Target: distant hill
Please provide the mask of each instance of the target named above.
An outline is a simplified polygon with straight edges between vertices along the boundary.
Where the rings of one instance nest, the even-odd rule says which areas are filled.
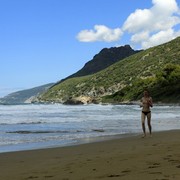
[[[3,98],[0,98],[0,104],[15,104],[30,103],[35,100],[36,97],[40,94],[44,92],[54,84],[52,83],[51,83],[37,87],[29,89],[16,92],[12,93],[8,95]]]
[[[102,102],[109,103],[115,103],[135,101],[139,99],[142,95],[143,89],[148,88],[152,93],[152,95],[155,102],[180,102],[180,45],[180,37],[174,40],[164,44],[146,50],[135,54],[128,57],[122,60],[117,62],[103,70],[91,75],[71,78],[66,80],[61,83],[56,85],[51,88],[45,93],[38,97],[39,101],[46,102],[51,102],[70,103],[74,102],[81,103],[97,103]]]
[[[129,45],[125,45],[125,46],[116,47],[106,48],[102,49],[99,53],[94,56],[92,60],[88,61],[84,66],[84,67],[75,73],[63,79],[55,84],[56,85],[68,79],[75,77],[79,77],[93,74],[98,72],[119,61],[136,53],[141,52],[137,50],[133,50]]]

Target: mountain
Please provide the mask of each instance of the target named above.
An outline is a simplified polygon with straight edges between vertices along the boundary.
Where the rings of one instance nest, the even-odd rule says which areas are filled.
[[[97,103],[102,102],[109,103],[115,103],[135,101],[139,99],[142,95],[143,90],[147,88],[151,91],[154,102],[180,102],[180,57],[180,37],[167,43],[139,52],[113,64],[105,69],[94,74],[80,77],[74,77],[66,80],[56,85],[51,88],[45,93],[38,97],[39,101],[44,102],[74,103],[76,104],[81,103]]]
[[[51,83],[41,86],[29,89],[16,92],[10,94],[2,98],[0,98],[0,104],[15,104],[30,103],[35,100],[36,97],[40,94],[44,92],[54,84],[52,83]]]
[[[68,79],[75,77],[79,77],[93,74],[98,72],[119,61],[127,57],[136,53],[141,52],[137,50],[133,50],[129,45],[125,45],[125,46],[116,47],[106,48],[102,49],[99,53],[94,56],[92,60],[88,61],[84,66],[84,67],[75,73],[69,76],[64,79],[63,79],[55,84],[56,85]]]
[[[122,59],[138,52],[140,52],[132,49],[129,45],[124,45],[126,46],[107,48],[102,49],[99,53],[94,56],[93,59],[86,63],[84,67],[77,72],[58,82],[53,84],[53,83],[41,86],[26,90],[20,91],[10,94],[3,98],[0,98],[0,104],[16,104],[27,103],[36,102],[36,97],[38,96],[49,88],[53,87],[66,80],[70,78],[75,77],[83,76],[95,73],[101,70]]]

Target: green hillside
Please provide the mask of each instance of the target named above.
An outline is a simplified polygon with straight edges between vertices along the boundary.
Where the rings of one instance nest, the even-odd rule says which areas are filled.
[[[69,79],[55,86],[45,93],[39,98],[40,101],[53,102],[58,102],[63,103],[70,100],[74,101],[91,102],[107,102],[116,103],[134,101],[138,100],[142,94],[143,90],[147,88],[151,91],[154,101],[169,102],[180,102],[180,94],[179,96],[180,88],[180,37],[172,41],[162,45],[154,47],[138,53],[122,60],[99,72],[95,74],[87,76]]]

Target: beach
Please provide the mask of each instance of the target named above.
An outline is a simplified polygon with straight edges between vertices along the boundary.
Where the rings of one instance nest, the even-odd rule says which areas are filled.
[[[2,153],[0,155],[0,179],[5,180],[22,180],[35,179],[42,180],[46,179],[59,180],[82,180],[105,179],[139,180],[143,179],[150,180],[180,180],[180,130],[170,130],[172,131],[155,132],[152,137],[148,136],[142,139],[140,134],[127,137],[108,140],[103,141],[64,147],[43,149],[39,150],[34,150]]]

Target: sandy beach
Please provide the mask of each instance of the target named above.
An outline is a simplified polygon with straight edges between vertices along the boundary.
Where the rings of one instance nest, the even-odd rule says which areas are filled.
[[[53,180],[87,180],[102,179],[139,180],[180,180],[180,130],[174,130],[172,131],[158,132],[154,133],[152,137],[141,138],[141,135],[140,135],[105,141],[79,145],[68,147],[52,148],[41,150],[35,150],[15,152],[5,153],[0,153],[0,180],[28,180],[33,179],[42,180],[46,179]]]

